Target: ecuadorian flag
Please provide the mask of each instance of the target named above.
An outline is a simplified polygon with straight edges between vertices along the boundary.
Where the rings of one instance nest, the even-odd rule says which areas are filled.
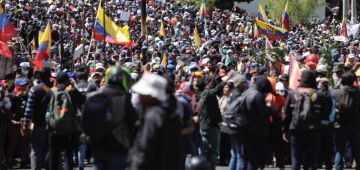
[[[43,67],[45,60],[46,62],[49,58],[51,46],[51,28],[50,23],[48,23],[42,36],[41,37],[40,41],[39,39],[39,44],[36,55],[35,54],[34,65],[35,69],[39,69]]]
[[[200,17],[203,19],[205,19],[207,15],[206,2],[205,0],[202,0],[199,13],[200,13]]]
[[[288,14],[288,2],[287,0],[285,8],[284,13],[281,20],[282,24],[282,28],[288,30],[286,31],[290,31],[290,18]]]
[[[256,18],[255,21],[258,30],[261,31],[262,34],[266,35],[269,40],[279,40],[284,39],[288,37],[288,33],[286,29],[280,28],[270,24],[264,22]]]
[[[98,41],[104,41],[112,44],[127,45],[132,45],[132,43],[130,39],[129,29],[127,25],[122,27],[118,27],[115,22],[112,21],[109,17],[105,15],[104,10],[101,6],[101,0],[100,2],[97,14],[93,32],[94,39]]]
[[[260,4],[259,4],[258,8],[258,12],[257,17],[258,19],[264,22],[269,23],[269,21],[263,6]]]
[[[5,42],[6,42],[12,38],[12,37],[16,35],[16,31],[14,26],[13,25],[9,20],[6,15],[5,12],[1,6],[0,8],[0,41]]]
[[[346,38],[348,37],[347,30],[346,18],[344,18],[341,25],[340,34],[339,32],[340,36],[342,36]]]

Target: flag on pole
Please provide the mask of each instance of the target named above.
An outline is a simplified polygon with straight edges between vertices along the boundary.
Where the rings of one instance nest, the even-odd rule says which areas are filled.
[[[201,39],[199,35],[197,26],[195,26],[193,36],[194,36],[194,40],[196,49],[198,49],[201,45]]]
[[[271,49],[272,48],[273,48],[272,44],[271,43],[267,37],[265,37],[265,48],[267,51]]]
[[[346,38],[348,37],[347,30],[346,21],[345,17],[342,22],[340,32],[340,36],[342,36]]]
[[[256,18],[255,21],[257,28],[262,34],[266,35],[269,40],[279,40],[286,39],[288,37],[288,33],[286,29],[283,29],[275,26],[268,23],[266,23]]]
[[[358,37],[360,28],[360,24],[347,24],[347,32],[348,36]]]
[[[295,89],[299,86],[300,82],[299,81],[301,77],[301,73],[299,65],[293,53],[289,53],[290,60],[289,77],[289,88],[294,89]]]
[[[269,20],[266,14],[264,7],[263,7],[260,3],[258,7],[258,12],[257,17],[259,20],[264,22],[269,23]]]
[[[288,30],[286,31],[290,31],[290,18],[288,14],[288,2],[290,1],[287,1],[285,7],[285,9],[283,15],[281,19],[282,24],[282,28]]]
[[[163,21],[161,21],[159,32],[160,37],[161,36],[165,36],[165,31]]]
[[[5,42],[6,42],[12,38],[12,37],[16,35],[16,30],[12,23],[11,23],[6,15],[6,14],[2,7],[0,7],[0,41]]]
[[[164,52],[163,57],[161,63],[161,65],[165,68],[167,68],[167,57],[166,52]]]
[[[31,49],[32,47],[32,51],[36,50],[36,43],[34,38],[31,42],[32,46]],[[39,42],[43,34],[43,32],[41,31],[39,31],[38,38],[38,42]]]
[[[34,63],[34,67],[37,69],[39,69],[43,67],[44,66],[44,62],[48,60],[49,58],[51,46],[51,28],[50,23],[48,23],[42,36],[39,42],[39,44],[36,55],[35,56]]]
[[[132,43],[130,39],[129,29],[130,28],[126,25],[122,27],[118,27],[115,22],[110,19],[105,13],[103,8],[101,6],[101,1],[100,1],[96,18],[94,26],[93,34],[95,40],[103,42],[105,39],[105,42],[113,44],[125,45],[128,46],[132,45]]]
[[[200,17],[203,19],[205,19],[207,15],[206,2],[205,0],[202,0],[199,13],[200,13]]]
[[[257,26],[255,22],[253,28],[254,35],[254,38],[256,38],[260,36],[260,33],[258,29],[257,30]]]

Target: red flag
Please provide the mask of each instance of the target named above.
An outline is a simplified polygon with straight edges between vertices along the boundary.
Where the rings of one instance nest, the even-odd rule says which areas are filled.
[[[295,56],[291,51],[289,54],[290,60],[289,77],[289,88],[294,89],[295,89],[299,86],[300,82],[299,81],[301,77],[301,71],[298,63]]]
[[[7,46],[4,42],[0,41],[0,54],[4,56],[4,57],[11,58],[12,58],[12,53],[8,46]]]

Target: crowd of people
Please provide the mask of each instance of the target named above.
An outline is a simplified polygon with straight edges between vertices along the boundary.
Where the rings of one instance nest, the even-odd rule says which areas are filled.
[[[359,84],[360,80],[360,36],[349,35],[346,41],[339,41],[333,37],[340,34],[341,22],[331,17],[314,20],[307,24],[293,24],[286,39],[272,41],[263,36],[255,36],[254,16],[235,7],[232,11],[215,9],[210,12],[205,20],[199,16],[199,8],[170,1],[147,1],[146,35],[141,34],[140,14],[140,2],[119,0],[104,2],[104,8],[108,16],[119,25],[128,25],[133,43],[130,47],[92,41],[92,31],[99,3],[90,0],[66,2],[57,0],[49,2],[26,0],[2,2],[6,14],[17,30],[18,35],[9,42],[13,54],[14,70],[0,79],[0,169],[10,169],[16,166],[38,170],[45,168],[52,170],[59,169],[84,169],[86,163],[93,164],[95,169],[112,169],[215,170],[217,165],[228,166],[230,170],[257,169],[272,167],[283,169],[290,164],[292,169],[327,169],[360,168],[360,106],[357,102],[360,98]],[[39,70],[34,69],[32,61],[38,45],[39,31],[43,30],[49,21],[52,26],[52,45],[49,63]],[[75,47],[84,44],[84,51],[80,58],[73,59]],[[196,48],[193,33],[196,26],[201,38],[201,46]],[[130,12],[129,20],[121,19],[125,11]],[[161,22],[164,26],[164,35],[159,35]],[[271,24],[280,25],[280,21],[272,20]],[[299,67],[298,71],[294,69],[294,61]],[[302,75],[296,77],[294,70]],[[60,53],[60,44],[65,50]]]

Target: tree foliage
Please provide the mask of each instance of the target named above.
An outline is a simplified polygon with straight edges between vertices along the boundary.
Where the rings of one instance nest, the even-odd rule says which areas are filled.
[[[317,0],[288,0],[289,1],[288,8],[288,13],[290,16],[291,23],[307,23],[309,18],[313,13],[318,6],[320,5]],[[280,19],[284,11],[284,8],[287,0],[266,0],[262,0],[262,2],[265,6],[266,10],[269,11],[270,17]]]

